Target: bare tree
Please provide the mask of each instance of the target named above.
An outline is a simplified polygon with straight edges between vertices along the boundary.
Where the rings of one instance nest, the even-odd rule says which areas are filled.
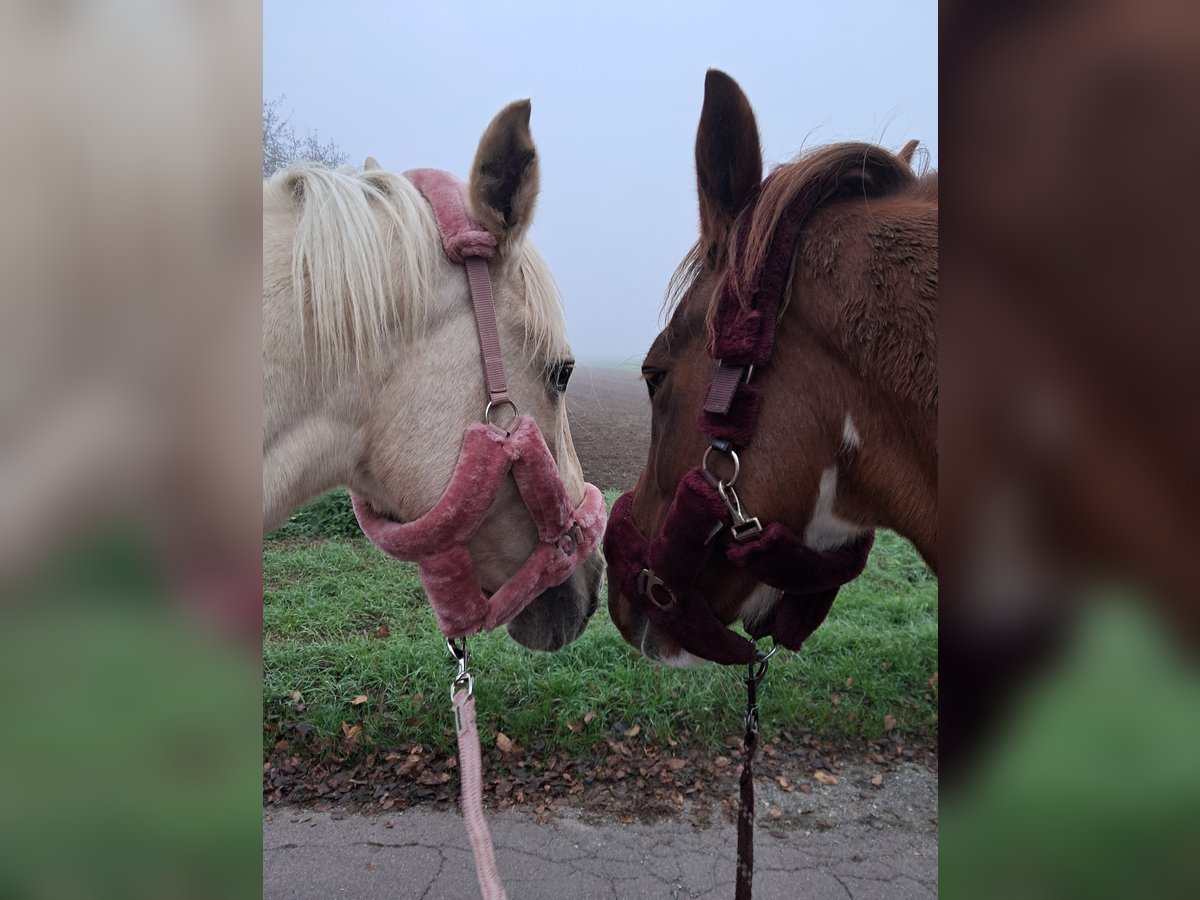
[[[285,98],[281,97],[263,103],[263,177],[266,178],[294,162],[301,160],[315,161],[332,168],[348,163],[348,156],[333,140],[322,143],[316,133],[311,131],[303,137],[297,135],[289,119],[280,115],[279,108]]]

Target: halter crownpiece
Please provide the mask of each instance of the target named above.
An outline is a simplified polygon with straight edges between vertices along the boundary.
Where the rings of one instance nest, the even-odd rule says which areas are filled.
[[[777,522],[765,525],[745,512],[733,484],[742,465],[735,449],[750,442],[757,420],[762,389],[751,381],[756,367],[768,364],[773,356],[777,319],[800,232],[809,215],[824,199],[824,186],[817,182],[797,194],[782,214],[763,262],[755,271],[745,271],[743,259],[735,251],[722,282],[708,353],[719,362],[698,423],[712,441],[699,465],[689,470],[680,482],[658,537],[651,542],[632,519],[633,491],[622,495],[613,507],[604,543],[610,581],[655,627],[693,655],[722,664],[750,664],[758,658],[755,644],[727,628],[710,609],[697,582],[713,555],[722,552],[732,564],[783,593],[772,617],[753,638],[771,635],[777,643],[794,650],[823,622],[841,586],[861,574],[874,539],[869,533],[840,548],[824,552],[809,548],[789,527]],[[707,468],[711,452],[729,455],[735,466],[733,477],[722,481]],[[742,214],[737,243],[744,248],[761,190]],[[729,529],[723,545],[717,538]]]
[[[487,395],[483,420],[466,427],[457,464],[443,495],[427,513],[405,524],[379,514],[363,497],[353,496],[353,506],[361,528],[378,548],[397,559],[416,562],[441,629],[447,637],[463,637],[507,623],[544,591],[563,582],[596,549],[605,526],[605,503],[598,488],[585,483],[583,499],[577,507],[569,500],[555,462],[534,418],[517,414],[504,430],[490,423],[491,411],[499,405],[508,404],[517,410],[507,391],[487,261],[495,255],[497,239],[471,216],[465,185],[449,173],[431,169],[417,169],[404,173],[432,207],[446,256],[465,267],[477,324]],[[468,546],[510,471],[537,530],[539,543],[527,560],[490,598],[481,589]]]

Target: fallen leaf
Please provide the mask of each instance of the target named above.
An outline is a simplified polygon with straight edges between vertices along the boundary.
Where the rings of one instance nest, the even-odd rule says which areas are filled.
[[[724,768],[729,766],[731,761],[730,758],[723,756],[717,756],[714,760],[714,765],[718,768]]]
[[[389,636],[390,632],[389,626],[387,622],[382,622],[374,634],[378,638],[385,638]]]
[[[497,732],[496,737],[496,746],[504,753],[513,753],[516,747],[515,743],[506,735],[502,732]]]
[[[367,702],[368,698],[366,695],[360,694],[355,697],[351,702],[351,706],[355,706],[363,704]]]
[[[568,729],[573,732],[578,732],[582,731],[584,727],[584,723],[576,721],[578,722],[571,722],[567,723]]]
[[[636,725],[630,728],[624,733],[624,737],[628,738],[632,738],[637,736],[641,732],[640,726]]]
[[[892,715],[888,714],[884,718],[884,724],[885,730],[890,731],[896,727],[897,721]]]
[[[783,814],[782,808],[776,807],[770,810],[768,817],[773,820],[777,820],[781,818]]]
[[[875,774],[870,780],[872,785],[877,786],[881,786],[883,782],[883,776],[880,774]]]
[[[596,718],[597,714],[593,711],[589,711],[584,715],[583,720],[584,725],[589,724]]]
[[[807,794],[811,794],[813,790],[812,785],[807,783],[803,783],[798,786],[801,793]]]
[[[928,680],[927,685],[931,690],[938,686],[939,678],[938,672],[934,672],[932,676]]]
[[[676,771],[684,767],[687,763],[686,759],[676,758],[671,758],[666,761],[669,768],[672,770]]]
[[[814,774],[815,780],[822,784],[829,785],[838,785],[838,779],[834,776],[822,770],[817,770]]]
[[[421,762],[421,755],[414,753],[408,756],[400,766],[397,771],[399,775],[407,775],[413,771]]]
[[[291,695],[293,702],[297,703],[301,702],[302,696],[301,692],[297,691],[293,691]]]

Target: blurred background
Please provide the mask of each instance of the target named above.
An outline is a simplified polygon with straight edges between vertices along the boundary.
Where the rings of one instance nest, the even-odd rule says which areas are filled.
[[[6,175],[0,222],[0,591],[0,897],[261,897],[260,719],[260,312],[260,11],[255,4],[98,0],[52,3],[19,1],[0,4],[0,162]]]
[[[0,157],[9,175],[0,214],[0,581],[4,590],[0,616],[0,896],[228,897],[261,895],[260,472],[259,177],[264,101],[287,94],[281,113],[358,153],[382,151],[326,122],[298,117],[303,95],[262,78],[262,10],[253,4],[94,0],[60,4],[19,0],[0,6]],[[935,163],[949,172],[945,228],[949,268],[941,321],[943,566],[941,619],[942,889],[948,897],[1193,897],[1200,882],[1200,697],[1197,580],[1200,322],[1196,272],[1200,10],[1189,0],[1101,0],[1089,3],[951,3],[942,5],[939,38],[946,125]],[[819,32],[824,5],[756,3],[747,14],[767,32]],[[869,5],[845,4],[855,26],[821,32],[823,44],[852,46],[883,22]],[[868,120],[849,118],[817,139],[882,138],[893,101],[881,101]],[[798,112],[761,113],[765,127],[819,128]],[[589,34],[597,9],[556,18],[564,32]],[[622,28],[612,28],[611,66],[623,66]],[[636,31],[632,5],[605,9]],[[716,15],[708,31],[719,45],[726,19]],[[804,142],[778,139],[779,156]]]
[[[940,305],[940,526],[942,559],[940,617],[941,883],[948,896],[1194,897],[1200,881],[1200,803],[1197,567],[1193,558],[1200,513],[1198,392],[1200,388],[1200,306],[1193,263],[1198,234],[1194,206],[1200,127],[1195,100],[1200,82],[1200,9],[1193,3],[1108,1],[1089,3],[946,3],[940,8],[946,205],[941,211],[947,275]]]

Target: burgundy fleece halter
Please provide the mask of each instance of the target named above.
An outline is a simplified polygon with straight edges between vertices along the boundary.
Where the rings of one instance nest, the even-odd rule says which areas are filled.
[[[757,420],[761,389],[749,383],[755,368],[770,364],[774,348],[776,323],[800,231],[807,217],[824,200],[816,184],[793,199],[781,218],[762,268],[747,273],[736,252],[722,283],[709,355],[719,361],[698,425],[713,439],[702,463],[684,474],[657,539],[649,541],[632,518],[633,491],[620,496],[613,508],[604,542],[610,581],[660,630],[693,655],[723,664],[748,664],[759,658],[754,643],[729,630],[712,612],[697,581],[714,553],[724,552],[730,562],[783,593],[772,616],[753,637],[772,636],[777,643],[794,650],[823,622],[841,585],[861,574],[874,538],[870,533],[841,548],[825,552],[810,549],[790,528],[778,522],[764,525],[744,512],[734,486],[740,465],[735,448],[750,444]],[[719,480],[706,466],[711,451],[731,456],[736,472],[729,481]],[[743,215],[737,241],[744,248],[758,194]],[[718,547],[728,525],[723,552]]]
[[[466,268],[475,315],[488,397],[483,419],[466,428],[457,464],[444,494],[428,512],[414,521],[402,523],[378,514],[363,497],[353,496],[353,504],[360,526],[376,546],[394,558],[416,562],[442,631],[449,638],[463,637],[507,623],[544,591],[563,582],[596,548],[605,525],[605,503],[599,490],[588,483],[578,508],[570,502],[555,462],[533,417],[517,414],[506,431],[490,422],[492,410],[505,404],[517,409],[507,392],[487,261],[495,255],[496,238],[473,219],[464,184],[448,172],[418,168],[404,173],[432,207],[446,255]],[[480,525],[510,470],[537,529],[539,543],[525,563],[490,598],[482,591],[467,544]]]

